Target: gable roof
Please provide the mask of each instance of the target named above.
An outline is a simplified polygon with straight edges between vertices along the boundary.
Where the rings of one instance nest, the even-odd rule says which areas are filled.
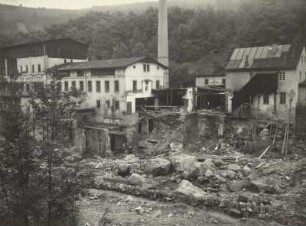
[[[168,68],[166,66],[151,58],[147,57],[135,57],[133,58],[122,58],[116,59],[98,60],[90,61],[75,63],[71,63],[63,65],[58,68],[59,71],[83,70],[86,69],[106,69],[121,68],[125,68],[135,63],[140,62],[148,62],[155,63],[159,65],[164,68]]]
[[[302,50],[302,45],[285,44],[287,45],[282,45],[262,46],[258,47],[238,48],[234,50],[230,59],[225,69],[228,71],[252,71],[256,70],[260,71],[269,70],[285,70],[296,69],[300,59]]]
[[[65,41],[77,43],[77,44],[82,45],[88,47],[88,45],[82,42],[69,38],[59,38],[57,39],[53,39],[37,41],[29,42],[25,43],[21,43],[8,46],[4,46],[0,48],[4,49],[8,49],[18,47],[29,46],[31,45],[44,44],[56,42],[63,42]]]

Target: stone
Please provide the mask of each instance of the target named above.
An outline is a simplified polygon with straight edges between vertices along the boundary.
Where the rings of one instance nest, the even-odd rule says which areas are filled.
[[[238,179],[243,179],[244,177],[242,173],[240,172],[242,171],[238,171],[237,174],[236,174]]]
[[[170,173],[171,166],[171,162],[169,160],[162,158],[154,158],[149,161],[145,168],[145,172],[149,174],[153,174],[151,175],[156,176],[166,175]]]
[[[242,202],[247,203],[249,200],[249,196],[242,194],[241,193],[238,197],[238,202]]]
[[[226,178],[223,177],[219,175],[216,176],[217,178],[221,183],[225,183],[227,181]]]
[[[238,171],[241,169],[240,165],[236,164],[229,164],[227,167],[227,169],[237,172]]]
[[[227,174],[225,170],[224,170],[222,171],[221,171],[220,175],[225,178],[227,177]]]
[[[205,174],[205,177],[209,177],[208,178],[214,175],[213,171],[209,169],[208,169]]]
[[[132,174],[129,178],[129,180],[130,184],[138,186],[137,185],[143,186],[141,185],[143,185],[144,182],[145,184],[145,178],[143,176],[136,173]]]
[[[231,209],[230,211],[230,215],[234,217],[239,218],[243,216],[241,211],[236,209]]]
[[[231,179],[235,178],[236,173],[232,170],[227,170],[225,171],[226,173],[226,177],[230,179]]]
[[[274,185],[268,184],[263,180],[258,180],[256,181],[251,181],[250,184],[249,189],[254,192],[261,193],[277,194],[281,193],[280,188]]]
[[[117,174],[121,176],[125,177],[129,175],[131,170],[131,165],[129,163],[125,162],[120,162],[118,165]]]
[[[185,171],[187,171],[191,172],[195,170],[196,170],[196,163],[197,161],[195,156],[193,156],[186,154],[178,154],[170,156],[170,161],[172,164],[176,172],[181,173]]]
[[[136,213],[140,215],[141,214],[145,211],[144,210],[141,206],[138,206],[138,207],[134,209]]]
[[[252,171],[252,170],[249,166],[245,165],[242,170],[242,173],[246,176],[250,175]]]
[[[218,167],[219,167],[223,165],[224,165],[224,163],[222,159],[220,158],[215,158],[213,161],[214,165]]]
[[[204,199],[205,195],[206,197],[206,192],[205,192],[201,189],[199,187],[195,186],[190,182],[186,180],[182,180],[179,185],[179,186],[176,190],[176,192],[180,194],[188,197],[197,199],[199,200]]]
[[[250,185],[250,182],[247,180],[235,180],[237,181],[233,181],[228,184],[229,188],[232,192],[237,192],[242,190]]]

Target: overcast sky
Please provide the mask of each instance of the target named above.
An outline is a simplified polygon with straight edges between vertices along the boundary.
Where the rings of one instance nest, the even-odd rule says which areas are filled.
[[[72,9],[76,9],[89,8],[93,6],[113,5],[120,4],[124,4],[140,2],[156,1],[158,0],[0,0],[0,3],[4,4],[13,5],[21,5],[27,7],[42,7],[51,8]]]

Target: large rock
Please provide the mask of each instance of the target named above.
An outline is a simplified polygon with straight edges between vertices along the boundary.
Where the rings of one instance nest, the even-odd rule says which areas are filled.
[[[227,178],[231,179],[235,178],[236,174],[233,170],[226,170],[225,173]]]
[[[248,187],[250,184],[251,183],[247,180],[238,180],[236,181],[232,181],[232,182],[228,184],[229,189],[233,192],[237,192],[243,190],[243,189]]]
[[[118,163],[117,170],[117,174],[121,176],[125,177],[129,175],[130,175],[131,169],[131,165],[129,163],[125,162],[121,161],[123,162]]]
[[[218,167],[219,167],[223,165],[224,165],[224,163],[222,159],[220,158],[215,158],[213,161],[214,165]]]
[[[193,184],[186,180],[182,180],[179,186],[176,190],[176,192],[185,196],[192,198],[199,199],[197,200],[202,199],[206,196],[206,192],[205,192],[201,189],[200,188],[193,185]]]
[[[232,170],[236,172],[240,170],[241,169],[240,165],[236,164],[229,164],[227,167],[227,169]]]
[[[245,165],[242,170],[242,172],[245,176],[249,176],[247,175],[251,174],[252,170],[249,166]]]
[[[151,159],[148,163],[145,168],[145,172],[154,176],[166,175],[170,173],[171,166],[171,162],[169,160],[161,158],[154,158],[156,159]]]
[[[129,178],[129,180],[130,184],[137,186],[137,185],[142,186],[145,182],[145,178],[143,176],[136,173],[132,174]]]
[[[196,165],[197,161],[195,156],[193,156],[185,154],[177,154],[179,155],[174,155],[170,156],[170,160],[176,172],[182,173],[183,172],[193,172],[195,169],[196,171]]]
[[[258,180],[256,181],[251,181],[249,188],[251,191],[259,193],[263,193],[276,194],[281,193],[281,189],[276,185],[270,184],[272,183],[268,184],[266,181],[262,180]]]

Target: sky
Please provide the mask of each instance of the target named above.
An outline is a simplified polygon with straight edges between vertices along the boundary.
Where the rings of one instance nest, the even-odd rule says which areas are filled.
[[[50,8],[71,9],[77,9],[90,8],[93,6],[113,5],[124,4],[153,1],[158,1],[156,0],[0,0],[0,4],[17,5],[21,5],[25,7],[41,7]]]

